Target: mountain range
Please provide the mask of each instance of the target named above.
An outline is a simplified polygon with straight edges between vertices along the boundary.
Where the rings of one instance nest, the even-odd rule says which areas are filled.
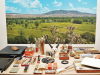
[[[77,11],[73,10],[55,10],[42,14],[25,14],[11,13],[6,13],[6,17],[9,18],[27,18],[32,17],[30,18],[35,17],[96,17],[96,14],[94,14],[82,12]]]

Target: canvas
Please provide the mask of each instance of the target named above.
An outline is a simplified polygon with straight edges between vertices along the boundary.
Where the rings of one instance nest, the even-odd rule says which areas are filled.
[[[73,44],[95,44],[95,37],[96,23],[97,5],[97,0],[5,0],[6,6],[5,4],[6,10],[6,18],[7,32],[7,36],[8,44],[26,44],[35,43],[35,39],[33,38],[37,38],[37,39],[45,35],[48,35],[49,37],[50,42],[54,44],[54,38],[56,38],[56,36],[60,36],[61,38],[61,44],[65,43],[67,44],[71,42]],[[46,40],[45,43],[48,43]],[[52,31],[54,32],[56,33],[52,33]],[[54,28],[54,30],[51,29]],[[72,29],[74,30],[71,30]]]

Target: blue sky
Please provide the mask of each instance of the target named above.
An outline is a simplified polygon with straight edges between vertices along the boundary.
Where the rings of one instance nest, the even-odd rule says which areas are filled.
[[[13,13],[28,14],[41,14],[54,10],[62,10],[60,9],[65,10],[76,10],[82,12],[90,13],[95,14],[97,13],[97,0],[5,0],[6,13]]]

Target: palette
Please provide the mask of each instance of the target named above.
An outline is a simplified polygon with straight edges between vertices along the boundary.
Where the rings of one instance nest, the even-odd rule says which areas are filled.
[[[76,66],[75,69],[77,73],[100,73],[100,69],[95,68],[83,65],[81,65],[81,61],[74,61],[73,65],[74,64]]]

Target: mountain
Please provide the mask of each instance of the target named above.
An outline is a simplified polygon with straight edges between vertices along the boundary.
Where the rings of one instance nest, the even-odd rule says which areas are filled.
[[[60,15],[58,16],[63,15],[73,17],[83,17],[81,16],[86,17],[86,16],[89,17],[96,16],[96,14],[94,14],[82,12],[77,11],[73,10],[53,10],[55,11],[51,11],[43,14],[48,15]]]
[[[37,17],[96,17],[96,14],[94,14],[82,12],[71,10],[53,10],[55,11],[51,11],[43,14],[24,14],[10,13],[6,13],[6,17],[9,18],[31,18],[34,17],[32,18]]]

